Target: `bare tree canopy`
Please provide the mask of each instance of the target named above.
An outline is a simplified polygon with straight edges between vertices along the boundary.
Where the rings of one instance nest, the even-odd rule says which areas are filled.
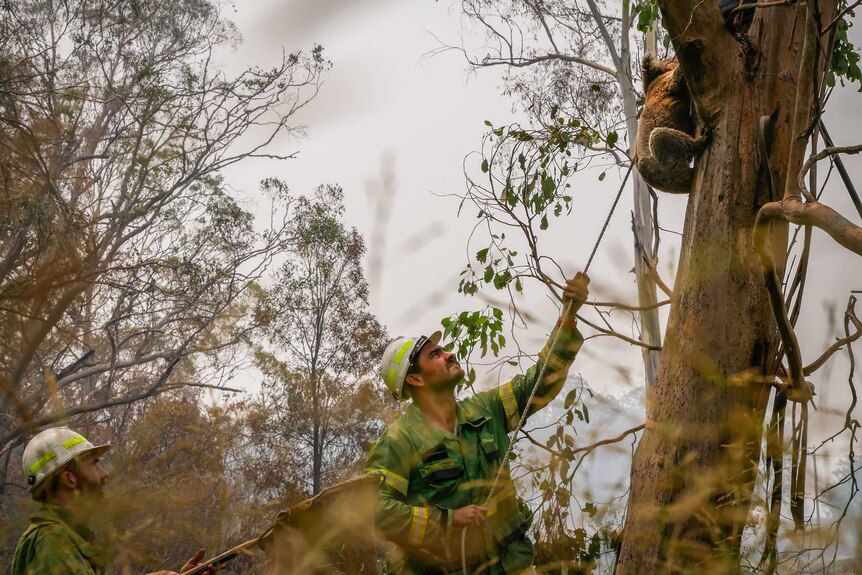
[[[6,2],[0,8],[2,55],[0,62],[0,175],[3,179],[0,280],[4,342],[0,373],[0,455],[23,441],[29,428],[125,404],[186,384],[216,385],[231,365],[226,357],[248,328],[237,299],[262,272],[286,239],[284,189],[272,188],[273,217],[268,230],[256,229],[250,214],[227,193],[219,171],[246,158],[268,156],[267,146],[280,134],[292,131],[291,115],[316,94],[321,73],[327,66],[320,49],[284,55],[272,68],[249,68],[235,76],[226,76],[215,63],[215,55],[239,40],[235,28],[223,18],[218,4],[197,0],[176,2]]]

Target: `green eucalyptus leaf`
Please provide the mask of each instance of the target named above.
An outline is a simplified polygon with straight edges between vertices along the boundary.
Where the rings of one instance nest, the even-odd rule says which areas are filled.
[[[577,397],[577,389],[572,389],[574,390],[569,391],[565,398],[564,403],[564,409],[568,409],[573,406]]]

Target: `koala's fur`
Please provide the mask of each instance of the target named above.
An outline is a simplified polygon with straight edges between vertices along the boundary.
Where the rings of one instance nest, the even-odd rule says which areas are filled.
[[[635,164],[645,182],[656,189],[672,193],[689,193],[695,170],[689,166],[691,162],[708,144],[708,135],[695,138],[695,120],[693,116],[690,96],[682,73],[676,60],[654,60],[650,55],[643,60],[643,77],[645,93],[645,103],[639,119]]]

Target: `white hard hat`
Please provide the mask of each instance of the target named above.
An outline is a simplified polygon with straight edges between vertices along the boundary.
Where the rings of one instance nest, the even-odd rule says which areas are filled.
[[[66,427],[57,427],[44,430],[31,439],[24,450],[23,459],[23,469],[29,486],[29,492],[33,493],[49,476],[77,456],[93,451],[100,455],[111,449],[109,444],[95,446],[80,434]]]
[[[400,400],[405,399],[404,384],[409,367],[416,362],[419,352],[424,345],[429,342],[436,345],[442,337],[441,331],[437,331],[428,336],[421,336],[408,338],[398,337],[387,346],[382,358],[380,370],[381,377],[396,399]]]

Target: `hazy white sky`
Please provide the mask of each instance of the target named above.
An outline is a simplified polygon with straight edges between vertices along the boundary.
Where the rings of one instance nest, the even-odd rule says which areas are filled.
[[[230,177],[236,188],[252,192],[259,178],[276,174],[287,181],[295,193],[305,193],[322,183],[339,183],[345,190],[349,223],[356,226],[368,239],[372,257],[381,260],[381,274],[370,273],[373,309],[394,335],[434,330],[444,315],[485,304],[456,294],[459,275],[467,260],[466,242],[475,222],[475,209],[468,205],[457,218],[458,199],[446,196],[464,190],[463,161],[480,146],[486,119],[502,125],[513,120],[512,102],[500,95],[501,80],[497,69],[471,73],[459,52],[427,55],[444,41],[457,44],[464,31],[457,6],[434,2],[400,2],[393,0],[356,0],[323,2],[258,2],[239,6],[234,18],[245,38],[235,62],[264,64],[277,58],[281,45],[290,50],[320,42],[333,65],[319,96],[297,118],[309,127],[306,139],[281,143],[285,151],[300,150],[297,160],[246,164]],[[557,224],[549,235],[548,249],[571,276],[584,265],[620,183],[612,176],[599,184],[594,173],[584,178],[573,215]],[[629,208],[623,200],[591,271],[594,292],[632,302],[636,297],[631,273]],[[602,344],[585,348],[577,369],[594,385],[618,389],[643,377],[639,351],[626,344],[602,338]],[[394,196],[383,249],[372,242],[377,222],[369,200],[369,190],[376,190],[387,163],[394,176]],[[534,297],[523,304],[538,320],[522,341],[527,349],[539,348],[556,315],[555,305],[537,288]],[[680,229],[685,199],[667,198],[661,202],[677,219],[666,223],[672,229]],[[609,362],[631,371],[608,370]]]
[[[427,56],[442,40],[458,44],[460,34],[467,34],[456,3],[388,0],[259,0],[239,4],[233,17],[244,37],[244,43],[230,59],[229,66],[274,63],[282,52],[322,44],[333,66],[318,97],[297,118],[309,127],[306,139],[280,142],[275,152],[300,151],[297,160],[248,163],[228,175],[237,190],[252,194],[260,178],[275,175],[287,181],[295,193],[307,193],[321,183],[338,183],[345,189],[348,223],[357,227],[370,243],[372,257],[381,261],[380,272],[369,271],[373,310],[394,335],[436,330],[441,316],[483,304],[457,295],[458,275],[467,261],[466,241],[475,222],[475,209],[469,206],[457,217],[458,200],[444,196],[464,190],[463,163],[465,156],[479,148],[486,118],[500,125],[513,119],[512,103],[500,94],[500,71],[471,72],[458,52]],[[798,330],[806,363],[816,358],[837,334],[850,289],[862,290],[862,268],[859,258],[840,248],[822,232],[814,231],[814,256],[809,273],[807,306]],[[584,265],[620,182],[612,173],[601,184],[589,173],[576,184],[574,214],[552,224],[546,247],[571,276]],[[590,273],[597,298],[635,302],[630,225],[631,192],[625,193]],[[642,384],[643,373],[639,351],[614,339],[602,338],[588,342],[574,367],[593,387],[618,393]],[[821,411],[834,413],[821,419],[834,431],[848,402],[847,363],[844,355],[831,369],[815,376]],[[826,120],[837,146],[859,142],[859,94],[850,88],[835,94]],[[553,304],[533,285],[533,295],[523,303],[537,319],[522,341],[526,347],[538,349],[557,314]],[[385,246],[373,245],[372,236],[379,231],[368,193],[380,189],[381,172],[388,169],[393,179],[392,215],[385,227]],[[660,216],[663,229],[681,231],[686,197],[660,195]],[[859,224],[859,219],[836,176],[823,199]],[[661,237],[667,254],[661,268],[667,282],[672,283],[679,239],[669,232]],[[862,167],[857,156],[845,158],[855,180],[862,183]]]

